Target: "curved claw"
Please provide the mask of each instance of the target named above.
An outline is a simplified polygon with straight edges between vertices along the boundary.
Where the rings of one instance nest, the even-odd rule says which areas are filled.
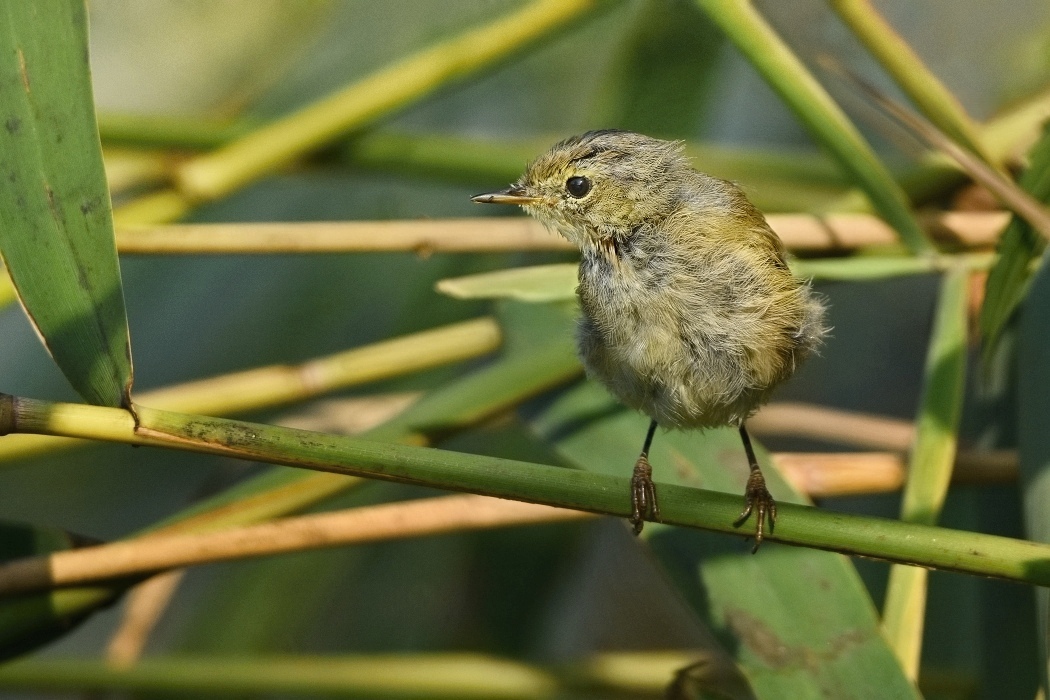
[[[636,463],[631,481],[632,514],[629,520],[633,526],[634,535],[641,534],[646,519],[659,520],[659,509],[655,491],[655,486],[652,480],[652,469],[645,455],[641,455]]]
[[[766,487],[764,478],[759,470],[754,470],[748,480],[745,492],[745,506],[738,519],[734,522],[734,526],[738,527],[744,523],[754,511],[756,516],[755,533],[755,544],[752,550],[753,553],[757,552],[765,536],[765,525],[767,517],[769,521],[769,532],[772,533],[775,526],[776,516],[776,503]]]

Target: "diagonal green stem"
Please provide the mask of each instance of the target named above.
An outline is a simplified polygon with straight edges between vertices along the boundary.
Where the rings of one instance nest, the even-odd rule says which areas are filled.
[[[0,433],[17,431],[38,432],[194,451],[336,473],[410,483],[626,517],[630,511],[628,479],[532,463],[404,445],[383,443],[274,426],[160,411],[139,406],[140,427],[125,410],[45,402],[0,394]],[[787,503],[780,505],[777,529],[771,540],[897,562],[1050,586],[1050,545],[882,519],[845,515]],[[661,487],[661,513],[665,523],[747,536],[732,525],[740,509],[739,496],[666,484]]]
[[[961,144],[972,151],[988,164],[996,163],[989,148],[983,143],[980,131],[956,98],[929,69],[912,49],[872,5],[869,0],[831,0],[832,7],[906,94],[930,121]]]
[[[697,0],[698,4],[722,28],[737,47],[793,111],[813,136],[857,181],[882,217],[895,228],[904,243],[914,253],[932,253],[936,250],[924,233],[912,212],[906,195],[851,122],[798,58],[769,25],[748,0]]]

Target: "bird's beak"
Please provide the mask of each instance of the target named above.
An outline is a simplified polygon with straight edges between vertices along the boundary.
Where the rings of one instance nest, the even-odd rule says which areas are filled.
[[[506,189],[491,193],[479,194],[472,197],[471,200],[477,203],[489,203],[519,205],[532,204],[537,202],[540,198],[526,195],[524,189],[516,185],[512,185]]]

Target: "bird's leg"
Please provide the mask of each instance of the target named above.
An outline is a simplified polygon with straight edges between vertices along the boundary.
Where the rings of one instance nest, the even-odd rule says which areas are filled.
[[[763,540],[765,523],[767,515],[769,520],[769,531],[772,532],[776,521],[776,504],[767,488],[747,431],[745,425],[741,423],[739,430],[749,463],[750,472],[745,491],[745,506],[738,519],[734,522],[734,526],[738,527],[746,521],[754,509],[756,513],[755,544],[752,551],[756,553]]]
[[[634,467],[631,483],[632,514],[629,520],[632,524],[636,535],[642,531],[645,519],[659,520],[659,510],[652,478],[652,469],[648,459],[648,454],[657,426],[656,420],[652,420],[649,427],[642,451]]]

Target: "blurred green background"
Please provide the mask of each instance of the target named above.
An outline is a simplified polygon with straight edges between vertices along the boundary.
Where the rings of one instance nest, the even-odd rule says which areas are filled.
[[[189,572],[151,638],[146,653],[481,651],[537,662],[562,662],[593,651],[690,648],[709,638],[620,522],[597,521],[411,540],[197,568]],[[816,150],[793,116],[694,4],[677,0],[631,0],[614,4],[485,75],[445,89],[380,124],[386,132],[543,143],[591,128],[617,127],[729,146]],[[521,3],[507,0],[148,1],[90,1],[93,76],[99,111],[264,121],[286,113],[421,47],[508,12]],[[511,266],[574,259],[566,254],[430,255],[374,253],[324,256],[124,257],[121,261],[134,353],[137,391],[269,363],[289,363],[486,313],[490,304],[451,300],[433,291],[438,279]],[[146,526],[258,469],[233,460],[117,446],[97,447],[6,465],[0,471],[0,511],[5,519],[51,525],[107,541]],[[776,397],[911,419],[917,404],[938,278],[920,275],[880,282],[819,284],[829,302],[832,333],[825,347]],[[886,0],[876,5],[978,120],[1046,85],[1050,62],[1050,8],[1044,0],[907,2]],[[923,660],[928,697],[1034,698],[1040,666],[1032,591],[1024,586],[936,572],[931,577]],[[274,175],[192,213],[192,222],[408,219],[492,215],[470,203],[469,195],[506,183],[416,176],[356,165],[343,147],[334,147],[294,171]],[[823,1],[755,3],[807,64],[829,53],[894,95],[898,93]],[[7,393],[59,400],[75,399],[17,307],[0,310],[0,375]],[[952,488],[942,522],[945,526],[1024,537],[1018,487],[1010,485]],[[995,448],[1015,444],[1014,398],[1009,385],[988,387],[971,374],[962,442]],[[504,421],[450,439],[442,447],[549,463],[561,461],[520,422]],[[890,164],[903,169],[919,149],[832,78],[826,82]],[[41,651],[43,655],[98,657],[121,618],[119,603]],[[349,395],[432,388],[470,366],[451,367],[362,387]],[[827,508],[897,517],[898,495],[828,499]],[[325,504],[325,508],[420,496],[420,488],[380,484]],[[855,562],[878,605],[882,599],[888,565],[859,560]],[[765,442],[774,450],[831,450],[836,446],[784,439]],[[288,411],[248,417],[272,421]]]

